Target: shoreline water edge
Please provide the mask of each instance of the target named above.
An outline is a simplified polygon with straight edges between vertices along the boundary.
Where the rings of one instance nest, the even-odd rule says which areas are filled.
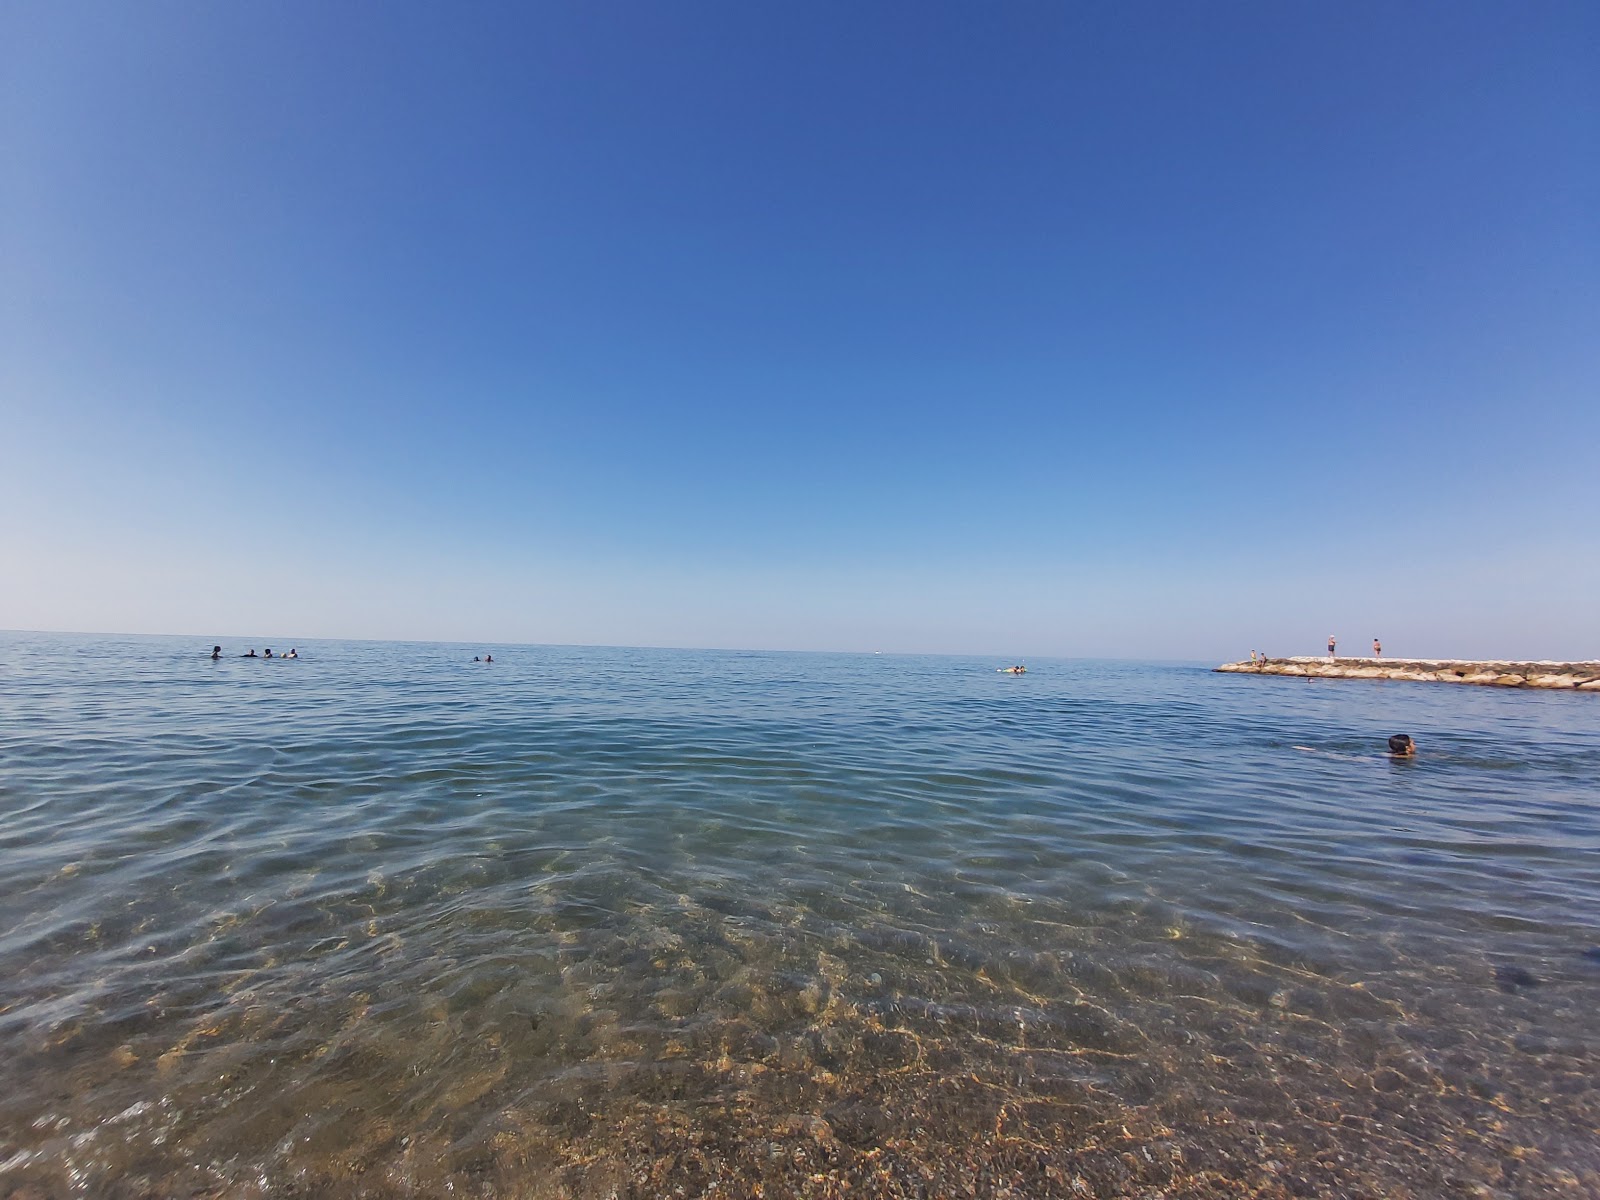
[[[1517,688],[1600,691],[1600,661],[1539,661],[1384,659],[1365,657],[1294,656],[1227,663],[1214,668],[1215,672],[1272,675],[1311,678],[1376,679],[1419,682],[1441,682]]]

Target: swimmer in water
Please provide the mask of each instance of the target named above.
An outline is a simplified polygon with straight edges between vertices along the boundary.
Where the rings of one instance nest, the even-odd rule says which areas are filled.
[[[221,649],[220,645],[215,645],[211,653],[210,658],[214,661],[219,660],[221,656]]]
[[[291,650],[281,657],[292,659],[298,659],[298,654],[296,648],[291,648]]]
[[[1410,735],[1398,734],[1388,737],[1388,744],[1390,757],[1403,758],[1415,757],[1416,744]]]
[[[486,655],[484,659],[484,663],[493,663],[493,659],[492,655]]]
[[[265,649],[262,657],[266,658],[270,658],[274,657],[273,652],[270,648]]]
[[[252,648],[245,654],[239,657],[258,657],[255,650]]]

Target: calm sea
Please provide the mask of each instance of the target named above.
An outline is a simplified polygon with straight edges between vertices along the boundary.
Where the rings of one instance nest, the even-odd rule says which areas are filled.
[[[1222,676],[1195,666],[1036,660],[1017,678],[978,658],[300,641],[298,661],[207,660],[211,639],[4,634],[0,636],[0,1196],[65,1196],[1491,1196],[1600,1195],[1600,696],[1410,684]],[[1383,739],[1404,730],[1421,745],[1415,762],[1387,759]]]

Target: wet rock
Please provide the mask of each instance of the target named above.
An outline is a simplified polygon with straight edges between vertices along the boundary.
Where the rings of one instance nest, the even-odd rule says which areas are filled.
[[[1542,981],[1524,968],[1514,965],[1497,966],[1494,971],[1495,985],[1503,992],[1514,993],[1522,989],[1539,986]]]
[[[867,1103],[855,1103],[837,1106],[827,1112],[826,1119],[833,1136],[846,1145],[859,1149],[868,1149],[880,1143],[893,1130],[893,1121],[882,1108]]]
[[[1406,1087],[1408,1082],[1403,1075],[1394,1070],[1386,1068],[1379,1071],[1373,1076],[1372,1085],[1374,1089],[1380,1092],[1391,1093],[1399,1091]]]

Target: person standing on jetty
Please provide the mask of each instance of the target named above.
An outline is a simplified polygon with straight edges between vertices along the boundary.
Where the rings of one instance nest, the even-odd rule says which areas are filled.
[[[1328,639],[1327,650],[1328,648],[1328,656],[1331,660],[1335,657],[1336,641],[1334,635],[1330,635]]]
[[[1375,637],[1373,640],[1373,651],[1374,657],[1381,658],[1382,652],[1382,648],[1381,641]]]

